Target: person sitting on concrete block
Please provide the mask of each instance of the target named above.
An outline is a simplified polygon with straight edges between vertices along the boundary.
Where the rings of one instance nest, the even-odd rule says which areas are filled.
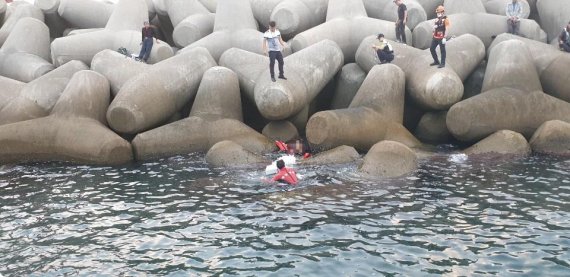
[[[445,67],[446,55],[446,50],[445,45],[446,43],[447,31],[450,25],[449,20],[445,14],[445,9],[443,6],[439,6],[436,10],[437,16],[434,27],[432,43],[430,49],[430,51],[434,61],[430,66],[438,65],[438,68],[441,68]],[[439,44],[441,55],[441,63],[439,62],[437,54],[435,49]]]
[[[282,52],[283,47],[286,47],[286,45],[282,38],[280,33],[278,29],[276,29],[276,21],[269,21],[269,29],[264,34],[264,41],[262,46],[263,48],[264,54],[269,56],[270,60],[270,64],[269,64],[271,80],[276,83],[274,71],[275,60],[277,59],[278,63],[279,70],[279,74],[278,78],[282,79],[287,80],[284,74],[283,68],[284,64]]]
[[[394,52],[392,47],[386,39],[385,41],[384,34],[380,33],[377,37],[379,43],[374,44],[372,47],[376,52],[381,65],[382,64],[389,63],[394,60]]]
[[[508,27],[508,32],[512,34],[518,35],[520,27],[520,19],[522,16],[523,12],[522,5],[517,1],[519,0],[512,0],[512,2],[507,4],[506,12]]]
[[[151,26],[148,21],[144,21],[144,26],[141,31],[142,38],[140,43],[142,46],[138,59],[143,61],[143,62],[147,63],[149,57],[153,46],[153,38],[155,39],[157,44],[159,43],[158,39],[155,38],[155,33],[154,26]]]
[[[559,46],[562,51],[570,52],[570,22],[568,22],[568,24],[562,31],[559,37]]]

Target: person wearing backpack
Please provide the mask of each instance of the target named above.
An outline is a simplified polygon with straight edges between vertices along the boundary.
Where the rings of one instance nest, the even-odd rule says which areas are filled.
[[[378,43],[371,46],[375,50],[381,65],[382,64],[389,63],[393,61],[394,57],[394,52],[392,47],[388,41],[384,39],[384,34],[381,33],[377,35]]]
[[[568,24],[562,31],[559,37],[559,46],[561,50],[566,52],[570,52],[570,22],[568,22]]]
[[[431,54],[434,62],[429,65],[433,66],[437,65],[439,69],[440,68],[444,68],[446,59],[446,50],[445,45],[446,43],[447,31],[450,25],[449,20],[445,14],[445,8],[442,6],[438,6],[436,10],[437,18],[434,25],[433,30],[433,36],[432,43],[430,49]],[[439,62],[438,57],[436,52],[436,48],[439,44],[441,55],[441,63]]]

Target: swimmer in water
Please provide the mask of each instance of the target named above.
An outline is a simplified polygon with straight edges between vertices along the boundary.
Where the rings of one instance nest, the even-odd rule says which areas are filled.
[[[295,186],[298,182],[298,178],[296,173],[293,169],[286,167],[284,161],[279,159],[276,163],[276,165],[279,170],[277,174],[270,180],[266,179],[265,180],[269,182],[276,182],[280,183],[284,185],[291,185]]]

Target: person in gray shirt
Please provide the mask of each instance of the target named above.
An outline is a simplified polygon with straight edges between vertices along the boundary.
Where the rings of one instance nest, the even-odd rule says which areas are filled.
[[[519,34],[520,22],[520,18],[522,15],[523,11],[522,6],[518,1],[519,0],[512,0],[512,2],[507,4],[506,12],[508,27],[508,33],[514,34],[517,35]]]
[[[275,82],[274,70],[275,60],[278,60],[279,74],[278,78],[285,80],[288,80],[284,75],[283,64],[284,66],[283,56],[281,50],[285,47],[285,43],[281,37],[279,30],[275,28],[276,24],[274,20],[269,23],[269,30],[264,33],[264,38],[262,47],[265,54],[269,56],[270,60],[270,69],[271,81]]]

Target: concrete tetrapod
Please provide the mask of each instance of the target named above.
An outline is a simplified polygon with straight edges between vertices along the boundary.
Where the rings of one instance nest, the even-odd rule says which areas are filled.
[[[0,29],[0,46],[4,44],[10,34],[20,19],[29,17],[34,18],[38,20],[43,22],[44,18],[43,14],[40,9],[26,2],[20,1],[12,3],[12,11],[6,19],[4,23]]]
[[[135,0],[120,0],[115,6],[115,8],[104,29],[102,30],[65,37],[55,39],[51,44],[52,60],[55,65],[59,66],[71,60],[80,60],[89,65],[94,55],[105,49],[110,49],[114,50],[123,47],[134,53],[138,53],[140,49],[142,23],[148,20],[148,8],[145,1]],[[173,55],[173,50],[167,43],[154,43],[150,56],[149,63],[155,63],[170,57]]]
[[[401,68],[406,74],[406,90],[413,100],[421,107],[428,110],[446,110],[462,99],[464,87],[462,81],[466,79],[469,75],[481,62],[485,56],[485,48],[483,44],[476,36],[466,34],[447,42],[447,59],[445,68],[441,69],[429,65],[433,60],[429,50],[421,50],[402,44],[392,43],[396,57],[393,63]],[[371,36],[362,41],[356,55],[357,64],[366,72],[377,63],[376,53],[370,48],[376,38]]]
[[[543,90],[547,93],[558,98],[566,101],[570,101],[570,86],[568,86],[568,72],[570,72],[570,55],[557,49],[556,47],[532,40],[509,34],[502,34],[495,39],[489,48],[489,52],[491,52],[495,46],[504,41],[514,39],[524,42],[530,52],[530,56],[533,60],[539,75]]]
[[[363,71],[358,64],[350,63],[343,66],[336,78],[336,83],[334,95],[331,104],[331,109],[338,109],[347,108],[350,104],[364,81],[366,77],[366,72]]]
[[[250,167],[269,164],[271,162],[259,155],[249,151],[240,145],[230,140],[224,140],[213,145],[206,154],[205,159],[208,164],[213,167],[235,168],[244,167]]]
[[[291,47],[293,52],[297,52],[321,41],[328,39],[337,43],[341,48],[344,55],[344,60],[346,63],[353,62],[357,48],[365,37],[383,32],[387,39],[396,39],[394,22],[375,19],[368,17],[362,0],[329,0],[326,22],[313,28],[296,35],[291,42]],[[411,32],[406,28],[406,33],[407,37],[411,38]]]
[[[485,47],[489,47],[492,42],[493,36],[507,32],[507,20],[506,16],[482,13],[474,14],[453,14],[448,16],[451,23],[450,29],[448,31],[448,36],[459,36],[465,34],[471,34],[477,36],[484,43]],[[417,25],[413,33],[413,46],[422,49],[428,49],[432,42],[432,38],[434,22],[433,20],[428,20]],[[545,43],[547,38],[546,34],[534,20],[521,19],[519,32],[526,37],[535,40]]]
[[[271,121],[262,129],[262,134],[272,140],[277,140],[285,142],[298,138],[299,138],[299,133],[297,129],[294,124],[289,121]]]
[[[530,140],[530,144],[534,152],[540,153],[570,156],[570,123],[557,120],[547,121],[539,127]]]
[[[536,4],[539,16],[540,16],[540,24],[544,29],[548,35],[548,41],[554,40],[559,36],[561,32],[563,27],[567,25],[570,18],[570,1],[546,0],[539,0]]]
[[[262,54],[262,48],[263,34],[257,30],[257,25],[252,12],[249,0],[219,0],[215,19],[214,32],[182,49],[179,53],[182,53],[196,47],[203,47],[209,50],[209,51],[216,61],[218,61],[223,52],[233,47],[243,49],[255,53]]]
[[[73,61],[56,69],[38,78],[31,82],[24,85],[21,89],[19,95],[7,104],[0,112],[0,125],[42,117],[48,116],[54,106],[67,86],[70,80],[75,73],[79,71],[89,69],[86,65],[78,61]]]
[[[508,3],[513,1],[511,0],[482,0],[482,2],[484,6],[487,13],[501,15],[506,15],[506,8]],[[519,0],[517,1],[521,4],[522,10],[522,14],[521,18],[527,19],[530,15],[531,11],[531,6],[530,6],[528,1],[526,0]]]
[[[107,25],[107,23],[113,12],[114,6],[111,2],[106,1],[88,0],[59,0],[57,7],[58,14],[62,18],[72,27],[80,29],[103,28]],[[39,1],[48,2],[41,0]]]
[[[229,140],[238,144],[249,151],[257,154],[269,152],[275,149],[275,145],[265,137],[241,122],[241,106],[239,84],[236,74],[227,68],[219,67],[214,67],[205,72],[189,117],[143,133],[138,134],[132,142],[137,160],[143,160],[166,156],[195,152],[204,152],[220,141]]]
[[[445,0],[444,4],[445,6],[445,12],[447,15],[463,13],[473,14],[480,13],[486,13],[486,10],[481,0]]]
[[[363,0],[368,16],[375,18],[384,20],[388,20],[394,22],[398,19],[398,6],[393,3],[393,0]],[[406,5],[408,13],[408,17],[406,25],[412,30],[414,29],[416,25],[424,21],[428,18],[423,6],[416,0],[408,0],[402,3]]]
[[[120,133],[135,134],[156,127],[166,120],[185,105],[196,93],[204,72],[217,64],[205,48],[196,48],[178,55],[151,66],[148,70],[129,79],[123,86],[111,104],[107,113],[107,118],[112,129]]]
[[[91,65],[91,70],[95,71],[103,75],[109,80],[111,87],[111,92],[113,96],[116,96],[125,83],[132,78],[148,70],[151,66],[126,57],[116,51],[106,49],[100,52],[94,56]]]
[[[132,150],[130,144],[110,130],[105,125],[105,113],[110,97],[108,81],[100,74],[90,71],[80,71],[74,75],[50,115],[51,116],[0,126],[0,163],[9,163],[29,161],[62,161],[93,164],[122,164],[132,160]]]
[[[333,148],[342,145],[352,146],[358,150],[366,151],[380,140],[395,140],[414,148],[421,144],[413,137],[406,128],[401,125],[404,105],[404,85],[405,81],[404,72],[395,65],[383,65],[374,67],[368,75],[348,109],[333,110],[318,112],[309,119],[306,129],[307,140],[314,149],[324,150]]]
[[[531,148],[524,136],[516,132],[505,130],[501,130],[496,132],[463,151],[468,155],[493,154],[508,155],[517,155],[526,156],[531,154]]]
[[[0,75],[24,82],[30,82],[50,71],[55,67],[49,62],[49,46],[50,42],[49,31],[47,27],[43,22],[33,18],[27,18],[20,19],[0,49]]]
[[[428,112],[423,115],[414,132],[415,136],[423,142],[434,143],[434,144],[443,143],[449,142],[452,137],[447,127],[446,123],[447,111],[442,111],[438,112]]]
[[[267,28],[270,21],[271,15],[274,9],[277,5],[286,0],[249,0],[254,17],[259,24],[263,27]]]
[[[273,8],[270,19],[277,22],[280,32],[284,38],[291,38],[302,32],[325,22],[328,4],[329,0],[284,0]]]
[[[390,178],[399,177],[407,174],[413,171],[417,168],[417,155],[409,148],[407,146],[395,141],[381,141],[374,145],[366,155],[362,164],[359,168],[359,172],[360,172],[373,177],[381,177]]]
[[[497,88],[460,102],[451,107],[447,115],[447,126],[451,133],[458,139],[464,141],[476,141],[485,137],[499,130],[511,130],[523,134],[526,138],[530,138],[539,126],[545,122],[551,120],[559,120],[570,122],[570,103],[569,103],[546,94],[541,91],[525,92],[510,88]]]
[[[9,103],[15,98],[19,95],[20,91],[25,85],[25,83],[19,81],[4,77],[0,76],[0,112],[3,108],[3,107]]]
[[[177,47],[185,47],[212,33],[214,26],[215,18],[215,14],[211,13],[199,0],[171,0],[168,4],[168,15],[174,28],[173,33],[173,39]]]
[[[353,147],[342,145],[330,150],[325,151],[317,154],[308,159],[304,159],[299,161],[300,164],[307,165],[325,165],[342,164],[354,162],[360,158],[360,154]]]
[[[498,88],[507,87],[527,92],[538,91],[542,91],[542,87],[538,75],[536,68],[532,60],[529,50],[523,42],[515,40],[508,40],[495,45],[490,52],[482,88],[482,92]]]
[[[234,48],[225,52],[220,59],[220,65],[230,68],[238,74],[242,91],[249,99],[253,100],[263,117],[272,120],[279,120],[286,119],[295,115],[302,111],[317,95],[335,75],[344,63],[341,50],[336,43],[326,40],[285,58],[284,61],[285,65],[284,70],[288,80],[271,81],[267,66],[269,62],[267,57]]]
[[[59,15],[58,10],[60,4],[60,0],[36,0],[33,4],[37,7],[43,12],[46,25],[49,27],[51,37],[55,38],[63,36],[64,31],[68,28],[67,22]]]

